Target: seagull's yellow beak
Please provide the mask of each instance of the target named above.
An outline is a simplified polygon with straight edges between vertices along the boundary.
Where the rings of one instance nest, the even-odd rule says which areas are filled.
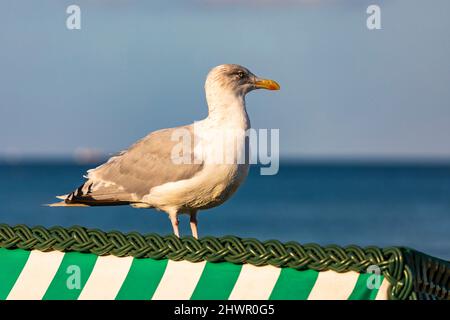
[[[255,82],[256,89],[257,88],[271,90],[279,90],[280,88],[280,86],[276,81],[268,79],[259,79],[257,78]]]

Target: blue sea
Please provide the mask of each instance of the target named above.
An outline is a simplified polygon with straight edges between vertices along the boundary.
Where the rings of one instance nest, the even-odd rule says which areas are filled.
[[[293,240],[303,243],[350,245],[407,246],[444,259],[450,259],[450,165],[336,163],[304,163],[286,162],[281,165],[278,175],[261,177],[258,166],[252,167],[247,181],[228,202],[219,207],[202,212],[198,215],[200,235],[253,237],[261,240],[276,239],[283,241]],[[42,205],[56,200],[53,196],[69,192],[82,183],[85,171],[93,166],[79,165],[68,162],[41,162],[25,164],[0,164],[0,223],[50,226],[58,225],[67,226],[78,225],[105,230],[136,231],[148,233],[170,234],[171,227],[166,214],[153,210],[131,208],[127,206],[84,208],[50,208]],[[180,222],[182,235],[190,234],[188,216],[182,216]]]

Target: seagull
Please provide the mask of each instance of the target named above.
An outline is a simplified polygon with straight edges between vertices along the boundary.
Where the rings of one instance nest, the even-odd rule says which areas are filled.
[[[64,201],[48,205],[53,207],[104,206],[129,205],[136,208],[153,208],[167,213],[171,222],[174,234],[179,238],[179,214],[188,214],[190,218],[190,225],[193,238],[198,238],[197,217],[198,211],[218,206],[230,198],[247,177],[249,166],[248,161],[237,161],[243,157],[248,158],[248,140],[244,132],[250,128],[250,121],[246,110],[245,95],[254,89],[280,90],[279,84],[272,80],[259,78],[243,66],[232,64],[222,64],[210,70],[205,83],[205,91],[208,108],[208,116],[204,119],[185,126],[163,129],[150,133],[127,149],[108,159],[104,164],[87,171],[86,181],[71,193],[56,197]],[[220,132],[231,132],[232,139],[226,139],[225,144],[220,141]],[[231,157],[231,161],[217,161],[217,154]],[[192,138],[181,143],[177,136]],[[176,153],[180,146],[188,147]]]

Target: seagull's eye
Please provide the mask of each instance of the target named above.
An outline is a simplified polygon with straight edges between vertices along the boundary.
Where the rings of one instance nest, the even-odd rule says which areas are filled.
[[[238,70],[237,75],[239,79],[243,79],[246,75],[243,71],[239,71]]]

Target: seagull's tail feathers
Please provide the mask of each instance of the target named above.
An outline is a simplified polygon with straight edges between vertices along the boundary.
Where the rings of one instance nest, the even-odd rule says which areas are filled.
[[[79,207],[102,206],[108,206],[127,205],[133,202],[129,200],[129,195],[121,191],[111,187],[93,188],[93,182],[88,180],[78,188],[72,192],[65,195],[57,196],[55,197],[63,201],[55,203],[49,204],[46,206],[57,207]]]
[[[45,204],[45,206],[54,207],[87,207],[90,205],[79,203],[67,203],[64,201],[60,201],[62,202],[58,202],[49,204]]]

